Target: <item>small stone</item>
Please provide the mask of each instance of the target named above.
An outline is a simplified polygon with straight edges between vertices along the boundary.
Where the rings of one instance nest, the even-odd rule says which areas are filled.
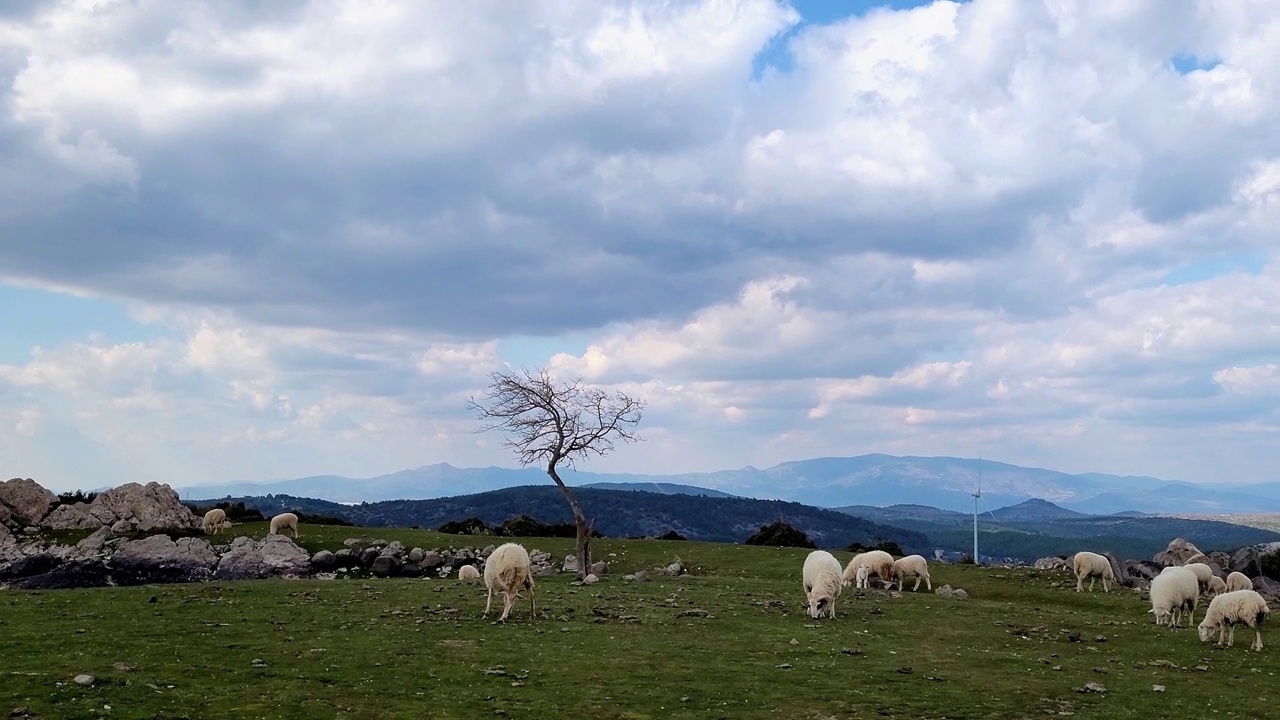
[[[1106,687],[1096,682],[1088,682],[1084,687],[1079,690],[1079,692],[1090,692],[1103,694],[1107,692]]]
[[[1199,665],[1194,668],[1198,671],[1207,671],[1209,670],[1209,666],[1205,665]]]
[[[1154,692],[1164,692],[1165,690],[1165,686],[1163,685],[1153,685],[1153,687],[1152,688]]]
[[[1095,639],[1095,642],[1106,642],[1107,640],[1106,636],[1101,635],[1097,635]]]
[[[74,677],[73,682],[79,685],[84,686],[92,685],[95,681],[95,677],[88,674],[81,674]]]
[[[136,664],[121,662],[113,663],[113,669],[119,672],[134,672],[137,668]]]
[[[789,663],[783,663],[778,665],[777,664],[776,668],[781,669],[792,669],[792,665]]]

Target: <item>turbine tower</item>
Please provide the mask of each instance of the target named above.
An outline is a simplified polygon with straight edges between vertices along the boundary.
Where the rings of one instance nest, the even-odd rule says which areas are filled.
[[[973,551],[972,558],[975,565],[979,565],[978,554],[978,518],[979,508],[978,504],[981,496],[981,479],[982,475],[981,456],[978,456],[978,478],[976,491],[971,494],[974,499],[973,522]]]

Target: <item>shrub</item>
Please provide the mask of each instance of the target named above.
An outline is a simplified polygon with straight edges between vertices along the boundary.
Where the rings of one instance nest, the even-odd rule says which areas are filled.
[[[817,548],[815,544],[810,540],[804,532],[794,527],[780,517],[768,525],[762,526],[758,532],[747,539],[745,544],[763,546]]]
[[[495,534],[500,536],[517,537],[539,537],[576,538],[576,526],[572,523],[544,523],[530,516],[524,514],[512,517],[493,530]],[[598,538],[603,536],[600,532],[592,529],[592,537]]]
[[[857,542],[852,543],[848,546],[847,550],[854,553],[861,553],[876,550],[880,550],[895,556],[902,556],[906,554],[897,542],[877,539],[873,545],[867,545]]]
[[[462,520],[446,522],[438,528],[439,532],[443,533],[465,535],[483,535],[490,534],[490,530],[486,525],[483,520],[477,517],[473,517]]]
[[[655,538],[661,540],[675,540],[684,541],[688,539],[673,529],[671,529],[666,533]]]
[[[305,513],[298,511],[292,511],[298,516],[300,524],[326,525],[355,527],[355,524],[342,518],[323,515],[316,515]]]
[[[57,497],[60,504],[67,505],[72,505],[78,503],[90,503],[99,494],[95,492],[86,493],[80,490],[75,490],[77,491],[60,493]]]

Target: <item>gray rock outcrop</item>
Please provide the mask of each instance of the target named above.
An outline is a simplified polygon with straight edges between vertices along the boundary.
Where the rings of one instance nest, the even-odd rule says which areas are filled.
[[[1184,565],[1187,560],[1202,553],[1194,544],[1182,538],[1176,538],[1168,544],[1165,550],[1155,554],[1153,561],[1163,567]]]
[[[109,562],[116,582],[122,585],[191,582],[209,579],[219,562],[218,554],[207,541],[200,538],[183,537],[175,541],[164,535],[154,535],[138,540],[121,540]]]
[[[121,520],[129,521],[143,531],[170,529],[196,529],[201,527],[201,519],[180,502],[178,494],[166,484],[152,482],[144,486],[137,483],[128,483],[101,493],[89,504],[88,512],[103,525],[112,525]]]
[[[31,479],[14,478],[0,483],[0,522],[12,529],[36,525],[57,505],[58,499],[54,494]]]
[[[237,537],[218,562],[214,575],[216,579],[253,579],[275,577],[305,577],[310,570],[310,554],[291,539],[282,535],[268,535],[260,541],[245,536]]]
[[[40,525],[46,528],[54,530],[95,529],[105,526],[104,523],[90,513],[90,505],[82,502],[71,505],[60,505],[44,518]]]

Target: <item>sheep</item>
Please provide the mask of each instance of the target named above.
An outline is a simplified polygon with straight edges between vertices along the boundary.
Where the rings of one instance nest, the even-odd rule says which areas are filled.
[[[869,588],[869,577],[871,570],[870,565],[864,564],[859,565],[856,571],[856,588],[859,589]]]
[[[926,583],[927,589],[931,591],[931,581],[928,571],[926,559],[920,555],[910,555],[899,559],[892,565],[892,575],[898,578],[898,591],[903,591],[903,584],[905,576],[915,576],[915,582],[913,592],[917,591],[922,578]]]
[[[298,538],[298,527],[299,521],[297,515],[293,513],[282,513],[273,517],[270,522],[270,528],[269,535],[283,534],[283,529],[292,529],[294,538]]]
[[[504,607],[498,622],[505,622],[518,598],[521,589],[528,589],[530,598],[531,617],[536,617],[536,607],[534,593],[534,584],[530,558],[525,548],[516,543],[505,543],[494,550],[485,563],[483,577],[487,592],[487,596],[484,617],[488,616],[494,591],[502,592],[504,597]]]
[[[894,560],[889,553],[879,550],[873,550],[853,556],[843,573],[843,583],[847,585],[854,580],[858,567],[863,564],[869,565],[871,574],[875,574],[883,582],[891,581]]]
[[[1196,575],[1182,567],[1172,566],[1166,568],[1152,580],[1149,591],[1152,608],[1150,612],[1154,614],[1156,625],[1163,625],[1167,619],[1169,627],[1178,627],[1180,615],[1184,612],[1188,612],[1187,626],[1194,620],[1194,613],[1197,607],[1199,598],[1199,586]]]
[[[203,531],[207,534],[216,534],[231,525],[224,510],[220,508],[215,508],[208,511],[205,515],[202,523]]]
[[[1199,639],[1203,642],[1208,641],[1217,630],[1217,645],[1221,646],[1225,636],[1227,648],[1232,646],[1235,625],[1246,624],[1255,630],[1255,638],[1250,648],[1259,651],[1263,649],[1261,626],[1269,613],[1269,607],[1261,595],[1254,590],[1236,590],[1219,595],[1212,600],[1205,617],[1198,626]]]
[[[1247,590],[1253,589],[1253,584],[1249,577],[1243,573],[1234,570],[1226,579],[1225,584],[1226,591]]]
[[[458,579],[463,580],[472,580],[480,578],[480,573],[474,565],[467,564],[459,568],[458,573]]]
[[[1215,575],[1210,578],[1207,590],[1208,594],[1216,595],[1228,591],[1227,583],[1222,579]],[[1235,588],[1239,590],[1244,588]]]
[[[1210,578],[1214,577],[1213,570],[1207,564],[1201,563],[1190,563],[1182,565],[1182,567],[1191,571],[1196,575],[1202,592],[1207,591],[1210,583]]]
[[[1087,551],[1081,551],[1076,553],[1073,559],[1073,567],[1077,580],[1076,592],[1081,592],[1083,588],[1083,581],[1086,577],[1090,579],[1089,591],[1092,592],[1096,577],[1102,577],[1104,592],[1109,592],[1110,584],[1115,582],[1115,576],[1109,560],[1105,557],[1099,554]]]
[[[836,602],[843,585],[843,577],[840,563],[831,553],[821,550],[815,550],[808,555],[803,565],[802,579],[810,616],[815,620],[825,615],[835,619]]]

